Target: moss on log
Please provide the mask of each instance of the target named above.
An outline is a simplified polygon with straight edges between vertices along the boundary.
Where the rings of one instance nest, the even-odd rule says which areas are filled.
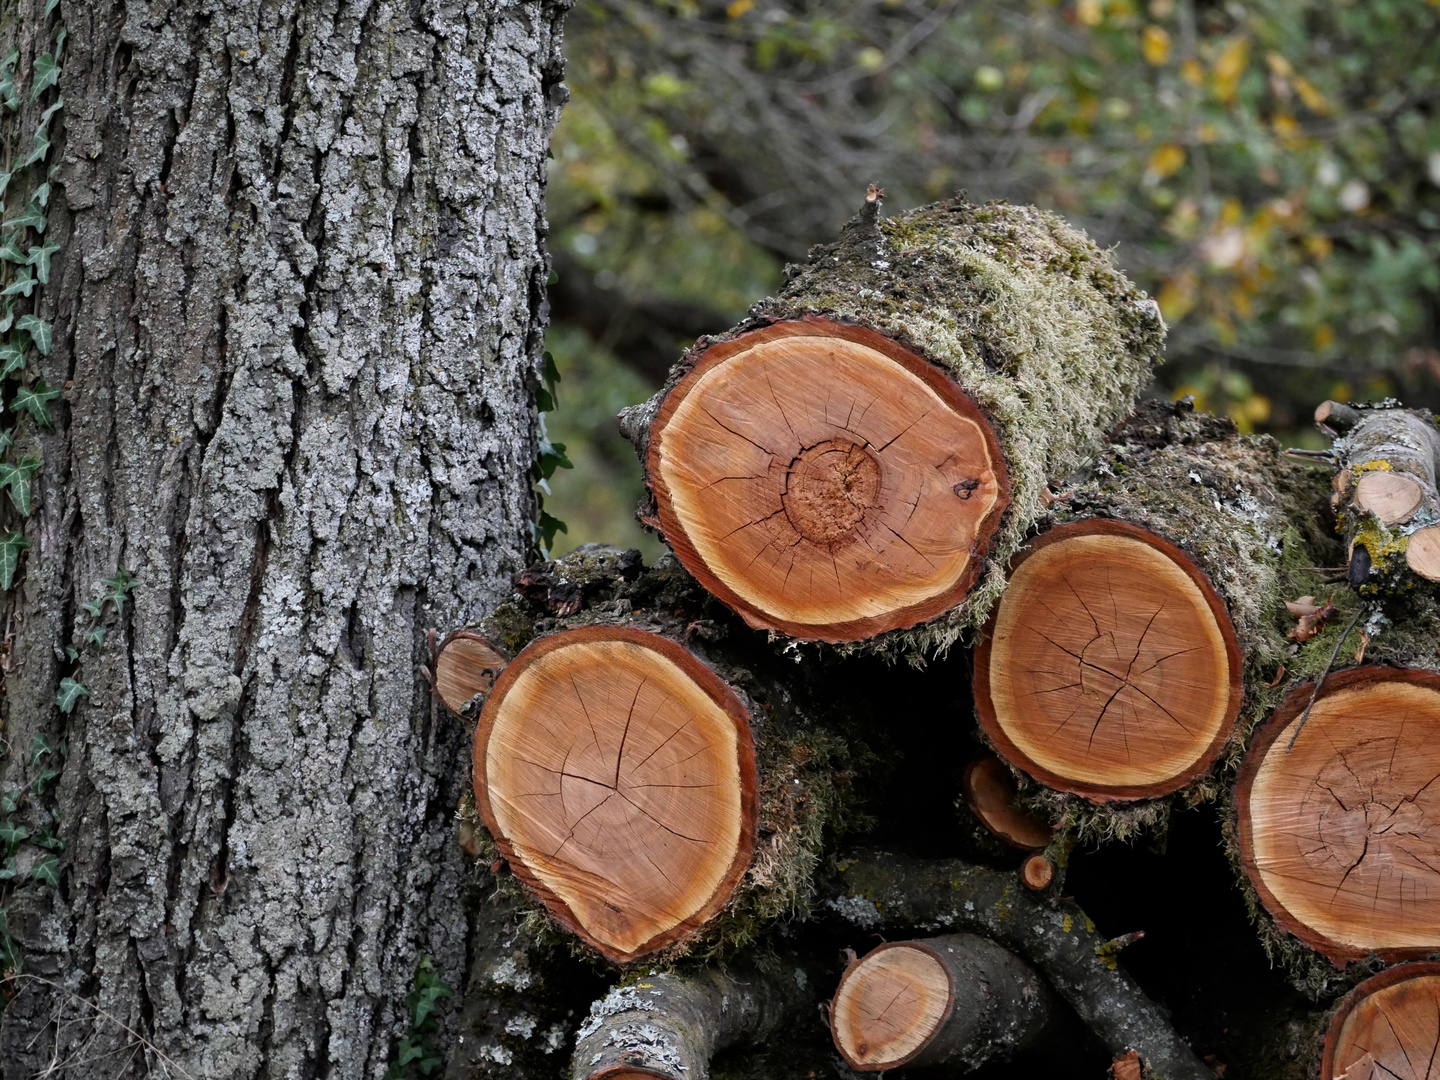
[[[703,339],[679,362],[659,395],[622,414],[622,428],[647,463],[652,500],[640,519],[655,527],[662,523],[652,496],[665,494],[650,438],[673,393],[693,394],[688,382],[712,350],[741,350],[748,334],[774,334],[775,328],[815,317],[876,333],[929,364],[975,406],[998,440],[1010,506],[990,534],[988,524],[977,533],[976,566],[957,565],[953,581],[974,580],[946,599],[948,610],[884,601],[885,618],[842,629],[775,616],[750,599],[737,607],[751,623],[799,637],[851,642],[879,632],[870,646],[890,655],[945,648],[984,619],[1003,586],[1003,569],[1045,507],[1046,484],[1073,472],[1100,444],[1106,431],[1129,412],[1135,392],[1149,379],[1165,329],[1154,304],[1131,286],[1104,252],[1056,216],[1032,207],[968,203],[962,196],[890,218],[880,218],[874,202],[846,227],[836,243],[815,248],[807,266],[790,268],[783,292],[756,305],[747,320],[719,339]],[[877,471],[875,502],[839,482],[853,476],[848,469],[827,488],[844,488],[857,510],[845,536],[824,536],[802,552],[807,560],[829,567],[829,550],[867,535],[867,522],[892,525],[884,495],[908,488]],[[834,395],[817,406],[830,435],[865,449],[885,433],[852,430],[869,398],[849,386],[837,363],[833,378],[815,391]],[[739,479],[775,478],[777,500],[814,436],[801,438],[788,450],[736,427],[756,450],[758,469]],[[678,554],[705,580],[692,540],[669,536]],[[883,547],[873,560],[877,591],[893,574]],[[988,491],[984,462],[975,463],[970,490]],[[767,400],[761,386],[753,399]]]

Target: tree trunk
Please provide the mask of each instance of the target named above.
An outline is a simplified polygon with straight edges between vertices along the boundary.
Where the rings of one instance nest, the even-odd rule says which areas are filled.
[[[42,459],[29,518],[6,512],[29,542],[7,608],[4,789],[24,792],[5,820],[26,830],[4,902],[22,968],[0,1030],[0,1075],[19,1078],[53,1066],[67,1077],[143,1075],[167,1062],[190,1076],[380,1076],[412,1020],[402,1001],[423,955],[445,985],[460,986],[466,957],[461,861],[450,820],[465,778],[462,727],[432,710],[421,677],[427,628],[473,621],[501,599],[529,551],[535,386],[544,318],[544,153],[561,99],[558,24],[564,2],[333,6],[311,0],[142,7],[64,2],[46,25],[42,0],[23,0],[15,28],[24,91],[61,19],[67,27],[47,239],[58,243],[49,282],[30,303],[54,328],[53,349],[37,349],[23,383],[67,388],[49,431],[21,419],[16,447]],[[22,105],[24,144],[52,91]],[[65,843],[49,884],[44,841]]]

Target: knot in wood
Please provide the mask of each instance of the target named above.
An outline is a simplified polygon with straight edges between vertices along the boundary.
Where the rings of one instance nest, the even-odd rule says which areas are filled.
[[[782,502],[789,521],[801,536],[815,544],[832,545],[857,539],[858,527],[877,504],[881,485],[881,463],[868,448],[844,439],[831,439],[805,449],[794,458],[787,471]]]

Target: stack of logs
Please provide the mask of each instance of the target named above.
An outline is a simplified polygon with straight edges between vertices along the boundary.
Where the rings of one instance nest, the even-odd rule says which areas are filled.
[[[1313,1032],[1321,1080],[1440,1076],[1440,946],[1440,785],[1440,612],[1430,583],[1440,579],[1440,436],[1429,413],[1325,403],[1316,414],[1335,446],[1304,461],[1181,404],[1134,403],[1164,339],[1158,312],[1087,239],[1040,210],[955,200],[886,219],[873,192],[860,216],[734,331],[691,349],[657,397],[621,416],[645,463],[648,499],[640,514],[674,553],[647,570],[635,554],[590,547],[522,574],[515,599],[477,628],[452,634],[435,650],[432,685],[446,709],[474,721],[474,809],[462,811],[462,841],[497,878],[450,1075],[705,1080],[725,1048],[778,1042],[826,1018],[835,1053],[797,1066],[801,1077],[944,1065],[953,1076],[1003,1060],[1077,1018],[1106,1046],[1116,1080],[1209,1080],[1226,1069],[1187,1041],[1115,957],[1135,935],[1107,940],[1062,888],[1074,844],[1163,832],[1172,809],[1221,801],[1226,843],[1265,947],[1317,1001],[1343,999]],[[888,711],[883,660],[920,662],[957,644],[973,645],[972,711],[985,746],[959,778],[962,809],[988,836],[963,858],[923,859],[876,850],[868,794],[886,767],[883,728],[908,722]],[[619,977],[581,1020],[539,1000],[558,941]],[[805,952],[799,926],[884,942],[843,964]]]

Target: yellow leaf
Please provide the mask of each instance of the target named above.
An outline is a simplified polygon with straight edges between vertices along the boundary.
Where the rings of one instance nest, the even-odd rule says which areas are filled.
[[[1185,164],[1186,154],[1183,148],[1174,144],[1166,144],[1159,147],[1152,153],[1147,166],[1147,175],[1157,181],[1175,173]]]
[[[1267,63],[1271,71],[1278,76],[1286,78],[1293,76],[1293,68],[1283,55],[1274,51],[1269,51],[1266,57]]]
[[[1193,86],[1200,87],[1204,81],[1204,69],[1198,60],[1193,58],[1183,61],[1181,68],[1182,77]]]
[[[1087,26],[1093,27],[1099,25],[1104,17],[1103,8],[1100,0],[1078,0],[1076,7],[1076,15],[1080,22]]]
[[[1212,123],[1205,123],[1198,128],[1197,136],[1202,143],[1214,143],[1219,139],[1220,135],[1218,127]]]
[[[1233,197],[1225,199],[1222,204],[1219,216],[1221,224],[1228,227],[1238,225],[1243,218],[1243,209],[1239,201]]]
[[[1308,109],[1318,114],[1326,114],[1330,109],[1329,101],[1310,82],[1303,77],[1298,76],[1293,79],[1294,88]]]
[[[1312,336],[1312,341],[1315,347],[1319,349],[1324,349],[1333,344],[1336,335],[1333,329],[1327,324],[1321,324],[1314,332]]]
[[[1142,34],[1142,51],[1147,62],[1154,66],[1162,65],[1168,59],[1171,47],[1171,38],[1167,31],[1157,25],[1152,24],[1146,26]]]
[[[1328,236],[1316,235],[1307,239],[1306,246],[1311,255],[1317,259],[1323,259],[1329,256],[1333,249],[1333,243]]]
[[[1214,83],[1215,92],[1222,101],[1229,101],[1235,97],[1238,80],[1244,72],[1248,62],[1249,40],[1243,36],[1234,39],[1221,50],[1213,65]]]
[[[1184,271],[1166,280],[1161,289],[1157,299],[1165,321],[1172,326],[1184,318],[1195,306],[1198,300],[1198,280],[1192,271]]]
[[[725,8],[727,16],[731,18],[739,18],[749,11],[754,7],[754,0],[733,0]]]

